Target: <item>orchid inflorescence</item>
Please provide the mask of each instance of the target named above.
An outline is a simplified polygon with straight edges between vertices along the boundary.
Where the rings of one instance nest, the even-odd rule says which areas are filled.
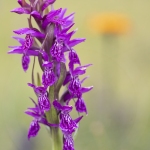
[[[73,107],[69,105],[70,100],[75,100],[75,108],[78,113],[87,113],[87,109],[82,95],[87,92],[91,90],[94,86],[87,87],[83,87],[82,84],[87,78],[80,80],[80,75],[86,74],[86,69],[92,64],[82,65],[78,56],[74,48],[78,44],[86,40],[83,38],[78,38],[72,39],[72,37],[76,32],[78,30],[69,31],[74,24],[73,20],[74,18],[74,13],[67,16],[65,16],[67,9],[63,9],[61,8],[56,10],[52,7],[55,0],[29,0],[29,4],[24,0],[18,0],[20,7],[12,10],[11,12],[14,12],[18,14],[28,14],[29,16],[28,21],[29,27],[18,29],[20,30],[14,30],[13,32],[18,35],[25,35],[25,38],[17,37],[12,37],[20,43],[20,46],[10,46],[11,50],[7,53],[12,54],[22,54],[22,67],[25,72],[28,70],[30,62],[30,57],[33,56],[34,57],[32,70],[32,83],[27,83],[34,91],[37,97],[37,103],[31,98],[30,98],[36,107],[30,108],[24,112],[34,118],[30,125],[28,133],[28,139],[37,135],[39,131],[41,123],[49,127],[51,131],[52,137],[54,141],[55,145],[59,145],[59,141],[58,130],[61,129],[63,136],[63,150],[74,150],[73,133],[77,130],[79,121],[84,117],[79,115],[79,117],[73,120],[69,113],[72,111]],[[34,72],[35,58],[38,58],[39,65],[43,73],[41,80],[42,80],[41,84],[35,84]],[[65,85],[68,89],[60,96],[59,94],[60,88]],[[33,27],[32,19],[34,19],[38,26],[38,29]],[[53,146],[55,150],[62,146]],[[50,5],[51,7],[51,11],[47,10]],[[67,64],[67,59],[69,61]],[[68,56],[68,59],[65,58]]]

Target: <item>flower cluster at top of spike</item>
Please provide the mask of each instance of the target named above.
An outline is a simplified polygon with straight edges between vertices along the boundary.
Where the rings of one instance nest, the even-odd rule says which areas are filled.
[[[37,103],[31,98],[30,98],[36,107],[30,108],[24,112],[34,118],[30,126],[28,134],[28,138],[36,136],[40,128],[40,123],[50,127],[58,127],[61,129],[63,136],[63,150],[74,150],[74,143],[73,139],[72,134],[77,130],[79,121],[81,120],[83,116],[77,118],[73,120],[69,114],[72,110],[74,108],[68,104],[72,99],[75,100],[75,108],[78,113],[87,113],[87,109],[83,98],[83,94],[91,90],[94,86],[87,87],[83,87],[82,83],[88,78],[86,77],[80,80],[79,76],[85,74],[86,70],[91,64],[83,65],[82,66],[78,55],[73,47],[86,40],[84,38],[80,38],[72,39],[72,37],[76,32],[78,30],[70,31],[70,30],[73,25],[74,13],[67,16],[65,16],[67,9],[63,9],[61,8],[56,10],[52,7],[55,0],[29,0],[29,4],[24,0],[18,0],[20,7],[12,10],[11,12],[14,12],[18,14],[28,14],[29,16],[28,21],[29,27],[22,28],[14,31],[13,32],[18,35],[25,35],[25,38],[17,37],[12,37],[20,43],[20,46],[10,46],[11,50],[7,53],[12,54],[22,54],[22,67],[24,71],[28,70],[31,56],[37,57],[41,68],[43,73],[41,78],[42,82],[40,86],[35,84],[34,79],[33,70],[34,72],[34,63],[32,70],[32,83],[27,83],[34,91],[37,97]],[[49,122],[45,114],[50,110],[52,105],[57,110],[60,120],[59,124],[53,124]],[[67,90],[63,93],[61,97],[55,96],[54,100],[49,99],[50,94],[48,89],[54,85],[56,95],[59,95],[59,91],[62,86],[67,86]],[[32,19],[34,19],[38,26],[38,29],[33,27],[32,23]],[[51,6],[51,11],[47,11],[49,6]],[[70,60],[68,64],[66,60]],[[68,70],[66,70],[66,66],[68,66]],[[37,41],[39,41],[39,45]],[[35,58],[34,61],[35,64]]]

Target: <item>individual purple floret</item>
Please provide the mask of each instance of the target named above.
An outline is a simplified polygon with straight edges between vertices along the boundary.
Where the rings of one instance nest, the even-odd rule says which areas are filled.
[[[60,124],[59,126],[63,134],[63,150],[74,150],[74,142],[72,137],[72,133],[75,132],[75,131],[78,127],[78,123],[82,118],[83,116],[80,117],[74,120],[73,120],[69,114],[72,110],[73,107],[71,106],[65,105],[67,106],[62,106],[56,99],[53,103],[54,107],[58,110],[60,111]]]
[[[83,116],[80,117],[74,120],[73,120],[69,114],[72,110],[74,108],[71,106],[67,106],[69,105],[62,106],[58,100],[54,100],[53,104],[56,109],[60,111],[60,127],[63,133],[67,134],[71,134],[78,128],[78,124],[80,120],[81,120]]]
[[[50,52],[53,58],[54,58],[59,62],[65,62],[66,60],[64,56],[64,53],[71,50],[71,48],[80,43],[85,41],[85,39],[83,38],[79,38],[71,40],[70,40],[73,35],[75,34],[76,30],[68,33],[66,33],[73,25],[70,26],[70,27],[66,29],[66,28],[60,31],[60,30],[56,28],[55,30],[55,34],[56,38],[54,44],[51,49]]]
[[[68,88],[69,92],[64,95],[65,100],[67,103],[73,98],[77,98],[77,101],[75,103],[76,110],[80,113],[85,112],[87,115],[87,109],[84,101],[82,97],[83,93],[88,92],[93,88],[93,86],[87,87],[82,87],[82,84],[88,77],[83,78],[80,82],[79,75],[81,75],[85,74],[87,67],[88,67],[92,64],[84,65],[86,66],[82,66],[76,67],[74,70],[74,64],[79,63],[79,60],[77,56],[76,59],[78,61],[73,61],[71,58],[75,58],[74,57],[70,57],[70,61],[71,62],[72,60],[72,62],[71,68],[69,65],[70,69],[70,73],[69,71],[68,74],[67,74],[65,79],[63,85],[65,85],[69,82]],[[71,63],[68,63],[70,64],[71,64]]]
[[[81,84],[83,83],[81,79],[81,82],[78,77],[73,77],[75,78],[71,78],[73,79],[71,80],[69,85],[68,88],[70,92],[71,92],[74,97],[79,97],[83,94],[81,93],[89,92],[93,87],[94,86],[86,87],[82,87]]]
[[[88,92],[93,88],[93,86],[87,87],[82,87],[81,85],[86,78],[84,78],[84,79],[80,81],[78,77],[77,76],[73,78],[70,82],[68,88],[72,96],[72,98],[77,98],[77,101],[75,103],[76,110],[81,113],[83,112],[87,113],[87,111],[85,103],[82,97],[83,93]]]
[[[23,54],[22,59],[22,66],[25,72],[28,69],[30,61],[30,57],[28,56],[38,56],[39,54],[38,49],[37,51],[35,47],[32,47],[33,41],[33,37],[45,38],[43,37],[46,36],[37,30],[38,29],[32,28],[33,29],[27,28],[21,28],[23,29],[15,30],[14,29],[14,33],[15,33],[19,35],[24,34],[26,35],[25,39],[20,38],[18,37],[14,37],[14,39],[15,39],[22,45],[20,46],[10,46],[10,48],[14,48],[7,53],[12,54],[10,53],[14,54]]]
[[[39,129],[40,131],[40,127],[39,123],[41,123],[47,126],[51,126],[56,127],[59,125],[52,124],[47,122],[46,118],[43,112],[33,99],[30,98],[34,104],[36,106],[33,108],[27,108],[29,109],[25,111],[26,114],[31,116],[35,119],[31,122],[30,127],[28,133],[28,139],[30,139],[30,137],[35,137],[38,133]]]
[[[46,62],[46,60],[43,64],[44,70],[42,77],[42,84],[46,87],[51,86],[56,82],[57,78],[53,71],[53,63],[49,62]]]
[[[10,54],[23,54],[22,57],[22,66],[25,72],[27,70],[30,62],[30,57],[28,56],[38,56],[39,52],[38,53],[38,49],[36,49],[33,47],[32,46],[33,42],[33,38],[32,35],[28,34],[27,34],[25,38],[26,39],[23,39],[19,37],[12,37],[15,39],[22,45],[20,46],[8,46],[13,49],[7,52]]]
[[[50,108],[50,102],[48,98],[48,94],[45,87],[36,87],[35,85],[28,83],[29,86],[33,88],[38,97],[39,108],[40,106],[41,110],[46,111],[48,111]]]
[[[70,115],[68,114],[72,111],[73,107],[71,106],[62,106],[56,99],[53,103],[54,107],[58,110],[61,111],[60,114],[60,129],[61,129],[63,133],[72,134],[78,126],[77,125],[75,121],[73,120],[72,119]]]
[[[42,77],[42,83],[46,89],[48,86],[52,86],[57,80],[57,78],[53,70],[54,70],[54,66],[53,62],[50,62],[48,56],[44,51],[40,51],[40,52],[42,55],[44,61],[42,65],[44,69],[44,71]]]

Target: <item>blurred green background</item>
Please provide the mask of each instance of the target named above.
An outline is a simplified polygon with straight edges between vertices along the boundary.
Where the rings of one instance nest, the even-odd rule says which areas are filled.
[[[93,85],[94,89],[83,96],[87,104],[88,116],[85,116],[81,122],[78,134],[75,141],[76,150],[89,150],[93,149],[98,150],[150,150],[150,79],[150,1],[146,0],[93,0],[78,0],[74,1],[66,0],[65,1],[57,0],[54,8],[68,8],[68,14],[72,12],[76,12],[75,19],[76,24],[74,28],[78,27],[79,29],[75,37],[84,37],[87,39],[85,43],[80,44],[76,49],[80,57],[82,64],[92,63],[94,65],[88,69],[87,74],[91,77],[83,84],[86,86]],[[9,12],[14,8],[19,7],[16,0],[0,0],[0,7],[1,11],[0,18],[1,21],[0,26],[0,45],[1,49],[0,60],[1,67],[0,90],[0,150],[4,149],[7,150],[51,150],[51,144],[50,137],[43,125],[37,137],[27,141],[27,131],[32,118],[23,113],[26,108],[32,105],[28,97],[35,97],[32,89],[28,87],[26,83],[31,81],[31,67],[25,74],[21,67],[21,56],[17,55],[7,55],[8,45],[13,45],[18,44],[10,37],[14,35],[12,31],[23,27],[27,27],[27,15],[19,15]],[[104,14],[109,12],[111,17],[111,13],[121,14],[125,15],[128,20],[130,28],[125,34],[113,34],[98,32],[93,32],[95,30],[92,24],[98,24],[91,21],[95,14]],[[78,114],[72,114],[76,117]]]

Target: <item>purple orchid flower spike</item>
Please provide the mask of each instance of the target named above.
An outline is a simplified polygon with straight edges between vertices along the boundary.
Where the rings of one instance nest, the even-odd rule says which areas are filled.
[[[79,44],[86,40],[83,38],[73,38],[73,37],[77,30],[70,30],[75,25],[74,20],[74,12],[66,16],[67,9],[62,8],[54,9],[53,3],[57,0],[17,0],[19,7],[12,10],[12,12],[19,14],[24,14],[28,15],[28,25],[27,27],[12,31],[18,35],[25,35],[25,38],[17,37],[12,37],[16,40],[21,44],[18,46],[8,46],[12,49],[7,53],[12,54],[22,54],[22,67],[24,71],[27,71],[29,67],[31,56],[34,56],[31,76],[32,82],[27,84],[34,90],[37,97],[37,103],[32,99],[31,99],[35,106],[34,107],[30,107],[24,112],[33,118],[29,128],[28,135],[28,139],[37,136],[40,129],[40,123],[50,128],[53,146],[53,150],[75,150],[74,145],[73,135],[77,132],[79,127],[79,123],[83,116],[80,116],[80,113],[86,113],[87,115],[87,110],[85,102],[83,98],[83,94],[89,92],[94,86],[83,87],[83,82],[89,77],[85,77],[81,81],[80,76],[86,73],[86,69],[92,64],[88,64],[83,66],[77,52],[74,47]],[[73,108],[74,107],[69,105],[72,100],[75,102],[75,108],[79,115],[79,117],[73,120],[70,114]],[[40,73],[37,73],[37,83],[35,83],[36,79],[35,75],[35,71],[37,66],[37,59],[42,72],[42,76],[40,76]],[[61,89],[62,85],[66,87],[64,93],[60,94]],[[62,132],[63,138],[60,137],[59,132],[59,128]],[[34,27],[35,22],[38,28],[38,29]],[[61,139],[63,142],[63,147],[61,144]],[[35,21],[33,24],[33,20]]]
[[[34,85],[30,83],[28,83],[29,86],[33,88],[38,97],[38,99],[39,107],[40,107],[42,111],[49,111],[50,107],[50,102],[48,98],[48,94],[45,87],[37,87]]]

